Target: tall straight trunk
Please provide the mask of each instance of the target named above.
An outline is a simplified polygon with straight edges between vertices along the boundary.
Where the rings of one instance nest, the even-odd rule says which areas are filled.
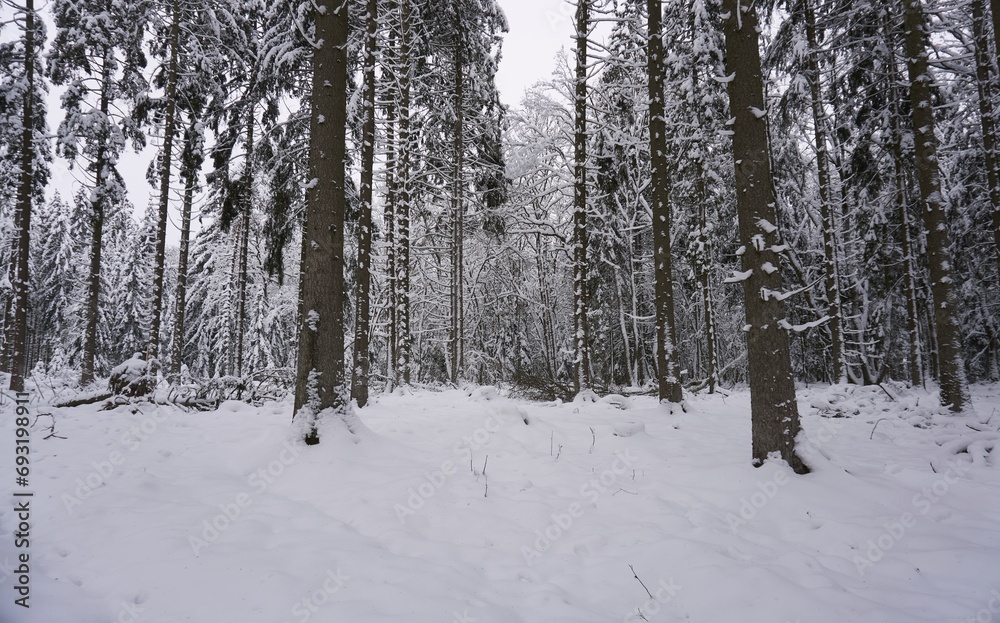
[[[731,114],[734,118],[732,144],[734,159],[740,241],[743,246],[742,261],[747,330],[748,375],[751,393],[752,449],[754,463],[759,466],[774,452],[779,452],[795,472],[804,473],[809,470],[795,452],[795,439],[801,429],[792,374],[785,308],[781,295],[782,279],[778,270],[779,258],[775,248],[779,244],[776,225],[776,197],[771,170],[760,58],[758,20],[755,8],[746,0],[725,0],[723,9],[726,46],[726,72],[734,77],[728,84]]]
[[[901,244],[904,266],[904,288],[906,297],[908,356],[907,366],[911,385],[915,387],[924,385],[923,365],[919,335],[920,316],[916,274],[916,262],[912,236],[906,173],[903,166],[905,150],[902,123],[901,97],[895,54],[896,44],[891,28],[890,17],[886,14],[883,28],[887,51],[886,62],[888,70],[889,92],[889,100],[891,108],[891,151],[894,168],[895,202],[900,221]]]
[[[111,172],[107,170],[107,133],[105,128],[99,133],[94,165],[95,175],[95,187],[91,204],[91,229],[90,262],[87,283],[86,315],[81,358],[81,385],[86,386],[93,382],[95,377],[95,361],[100,292],[100,272],[102,256],[104,217],[106,212],[107,184]],[[111,87],[111,47],[105,46],[102,60],[101,89],[99,108],[102,118],[107,120],[110,102],[109,92]]]
[[[411,134],[411,85],[413,73],[410,36],[411,20],[411,0],[400,0],[401,20],[398,77],[400,88],[398,142],[399,179],[398,200],[396,208],[396,264],[397,306],[396,318],[397,324],[397,359],[395,372],[397,384],[409,384],[411,375],[411,358],[412,338],[410,327],[410,206],[413,188],[411,169],[413,158],[413,140]]]
[[[1000,153],[998,153],[996,119],[993,99],[996,94],[996,79],[995,68],[989,50],[988,28],[986,23],[984,0],[971,0],[970,4],[973,20],[973,28],[975,43],[976,71],[985,165],[986,165],[989,195],[992,211],[992,222],[997,260],[998,276],[1000,280]]]
[[[356,308],[352,376],[351,397],[361,408],[367,404],[369,393],[368,379],[370,366],[369,351],[371,262],[372,232],[373,223],[372,210],[375,151],[375,105],[376,77],[375,73],[378,19],[378,0],[367,0],[366,43],[363,69],[364,73],[363,118],[361,156],[361,171],[357,268]]]
[[[539,287],[540,299],[539,321],[541,329],[540,331],[543,344],[543,352],[546,369],[547,380],[554,380],[556,375],[555,369],[556,353],[550,292],[546,279],[547,271],[544,260],[544,243],[541,233],[535,232],[536,255],[536,270]],[[539,212],[536,204],[536,217]]]
[[[239,377],[243,376],[246,324],[246,305],[248,277],[248,251],[253,199],[254,175],[253,168],[254,146],[255,115],[252,108],[248,119],[247,138],[247,144],[245,158],[244,180],[246,191],[244,198],[246,203],[241,206],[241,223],[239,237],[237,297],[236,324],[235,375]]]
[[[24,392],[24,376],[26,371],[28,302],[30,247],[30,223],[33,195],[34,127],[35,65],[35,16],[33,0],[26,0],[24,54],[26,89],[22,109],[21,158],[20,181],[14,219],[15,230],[17,235],[13,272],[15,278],[11,280],[14,288],[13,303],[14,320],[10,336],[9,364],[10,380],[9,389],[14,392]]]
[[[705,361],[708,393],[715,393],[718,382],[718,373],[719,367],[714,302],[712,294],[710,264],[712,260],[711,247],[711,240],[708,234],[707,195],[703,162],[700,158],[696,161],[695,198],[698,205],[698,241],[701,264],[696,267],[704,312],[706,346]]]
[[[656,354],[657,364],[658,396],[660,401],[682,402],[683,396],[680,380],[680,369],[676,347],[676,326],[675,322],[670,232],[671,218],[669,201],[670,179],[668,167],[664,94],[664,68],[661,0],[647,0],[647,59],[649,110],[649,143],[651,166],[653,250],[657,344]]]
[[[386,193],[384,211],[384,222],[386,242],[386,273],[388,285],[388,309],[389,323],[387,351],[387,383],[390,388],[396,381],[396,363],[398,348],[398,328],[396,315],[398,306],[398,288],[396,276],[396,238],[395,233],[398,198],[398,152],[396,126],[398,121],[396,101],[398,96],[398,67],[396,31],[390,25],[385,54],[385,66],[390,77],[386,81],[386,138],[385,179]],[[390,0],[387,5],[388,13],[391,18],[399,12],[396,1]]]
[[[228,261],[229,265],[228,279],[226,284],[227,290],[224,301],[222,314],[226,319],[227,330],[225,332],[226,338],[222,347],[224,355],[221,359],[222,363],[221,374],[225,376],[234,374],[235,368],[235,350],[233,346],[236,342],[236,328],[234,306],[238,291],[238,278],[239,252],[241,239],[239,231],[242,226],[242,220],[236,222],[231,239]]]
[[[178,71],[178,59],[180,43],[180,0],[174,0],[172,7],[172,18],[169,45],[169,55],[165,93],[166,98],[164,140],[162,148],[160,168],[157,225],[156,235],[150,334],[147,349],[148,373],[154,376],[158,368],[161,322],[164,294],[164,274],[166,233],[169,199],[173,141],[175,132]]]
[[[186,324],[186,300],[193,197],[197,179],[197,170],[191,168],[184,171],[184,192],[181,213],[181,221],[177,272],[175,292],[174,327],[173,343],[169,371],[170,375],[176,379],[180,375],[183,361],[183,353],[185,342]],[[193,119],[188,136],[189,142],[194,140],[194,123]],[[184,151],[191,149],[190,144]]]
[[[957,300],[953,287],[951,247],[947,218],[941,192],[934,118],[928,57],[929,38],[925,30],[924,17],[921,0],[905,0],[904,22],[905,46],[910,84],[910,99],[916,169],[923,206],[924,228],[927,232],[927,249],[934,309],[933,316],[937,337],[939,380],[941,391],[941,402],[955,412],[961,412],[969,403],[970,397],[961,349],[961,338],[957,322]]]
[[[452,255],[450,299],[451,309],[449,344],[450,358],[450,381],[456,385],[460,376],[462,345],[463,283],[464,212],[462,182],[464,162],[464,120],[463,107],[464,95],[463,91],[464,71],[461,37],[457,35],[456,40],[454,75],[454,104],[456,118],[454,127],[453,146],[454,154],[452,200]],[[455,33],[461,33],[456,16]]]
[[[577,0],[576,17],[575,99],[574,104],[575,123],[574,138],[574,174],[573,245],[574,291],[574,389],[579,392],[591,386],[589,333],[588,269],[587,262],[588,251],[587,210],[587,81],[588,33],[590,25],[589,12],[589,0]]]
[[[825,114],[818,55],[818,42],[814,12],[810,0],[803,0],[805,24],[808,49],[806,57],[807,70],[806,74],[810,91],[816,149],[824,255],[825,285],[828,307],[827,315],[830,319],[827,324],[831,336],[832,379],[834,383],[845,383],[847,379],[843,330],[843,319],[838,270],[836,224],[833,204],[834,191],[831,179]]]
[[[698,154],[693,163],[695,170],[694,188],[695,194],[694,198],[697,209],[697,223],[698,231],[695,243],[697,247],[697,260],[694,265],[702,300],[705,326],[705,370],[708,393],[715,393],[718,382],[718,352],[714,303],[711,284],[712,247],[708,227],[708,197],[704,156],[704,131],[701,114],[696,114],[694,120],[697,139],[695,149]],[[697,86],[700,79],[701,66],[696,57],[691,68],[691,77],[693,85]],[[695,15],[691,15],[689,26],[692,38],[695,37],[696,25]]]
[[[313,59],[309,157],[309,178],[315,181],[306,191],[306,210],[303,237],[309,243],[303,245],[303,260],[301,270],[299,336],[295,397],[295,417],[305,417],[304,441],[310,445],[319,443],[318,423],[325,412],[346,420],[349,416],[348,393],[345,389],[344,352],[344,225],[346,206],[345,182],[347,83],[348,0],[320,0],[314,13],[316,40],[322,43],[314,52]]]

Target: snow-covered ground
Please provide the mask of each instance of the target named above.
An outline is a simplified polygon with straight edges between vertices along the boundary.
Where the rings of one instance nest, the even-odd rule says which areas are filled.
[[[1000,429],[1000,386],[976,387],[978,418],[950,418],[936,413],[933,396],[892,389],[896,403],[879,388],[800,388],[799,399],[813,474],[798,477],[777,461],[756,469],[750,465],[749,395],[693,397],[686,413],[670,413],[650,398],[606,399],[597,403],[533,404],[516,402],[485,389],[383,396],[360,414],[367,429],[355,438],[332,426],[315,448],[291,440],[290,403],[257,407],[225,402],[216,413],[141,405],[100,412],[96,407],[57,409],[32,404],[32,415],[52,413],[57,433],[44,440],[51,417],[39,416],[32,435],[31,610],[16,607],[13,503],[0,505],[0,621],[4,623],[607,622],[624,620],[806,623],[1000,621],[1000,449],[989,453]],[[3,499],[12,500],[14,420],[8,398],[0,427]]]

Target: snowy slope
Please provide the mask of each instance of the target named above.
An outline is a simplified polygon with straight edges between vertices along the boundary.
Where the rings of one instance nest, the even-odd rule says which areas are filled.
[[[799,390],[812,474],[793,477],[781,463],[750,467],[748,394],[691,399],[687,413],[672,414],[645,397],[570,404],[515,403],[488,389],[384,396],[360,413],[369,429],[354,440],[333,426],[320,446],[308,448],[290,440],[289,403],[256,408],[227,402],[215,413],[190,413],[149,405],[98,412],[95,407],[60,409],[32,406],[34,413],[52,412],[60,438],[42,439],[50,418],[41,417],[33,435],[32,609],[14,607],[13,580],[0,568],[0,622],[11,623],[335,622],[586,622],[634,620],[707,622],[962,622],[978,614],[999,620],[1000,556],[1000,450],[987,457],[991,433],[970,428],[1000,429],[1000,412],[986,425],[937,415],[930,394],[894,395],[894,403],[879,389],[838,387]],[[0,507],[0,561],[13,558],[14,514],[10,504]],[[984,421],[1000,403],[1000,387],[979,387],[976,408]],[[978,459],[946,453],[957,439],[973,439]],[[10,499],[13,476],[6,460],[0,490]],[[13,420],[2,418],[3,439],[13,438]]]

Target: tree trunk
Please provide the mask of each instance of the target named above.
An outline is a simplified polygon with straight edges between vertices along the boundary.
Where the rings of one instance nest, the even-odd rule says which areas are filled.
[[[456,15],[455,31],[456,35],[454,90],[455,125],[453,141],[454,159],[452,198],[452,223],[451,311],[449,343],[450,359],[450,382],[457,385],[462,365],[462,349],[463,281],[464,208],[462,192],[462,181],[464,162],[464,120],[463,107],[464,95],[463,91],[464,71],[462,45],[458,20]]]
[[[360,408],[367,404],[369,393],[368,379],[370,366],[369,349],[372,226],[373,179],[375,155],[375,74],[378,16],[378,0],[367,0],[366,41],[364,64],[363,124],[362,131],[360,202],[357,266],[357,285],[351,395]]]
[[[725,0],[726,72],[734,77],[728,84],[731,114],[734,118],[732,145],[734,157],[740,239],[743,246],[742,267],[747,276],[743,281],[746,308],[748,372],[751,393],[752,449],[754,463],[759,466],[774,452],[778,452],[797,474],[809,471],[795,451],[795,439],[801,429],[792,374],[784,304],[781,296],[782,278],[778,269],[776,214],[776,198],[770,165],[756,9],[744,4],[745,0]]]
[[[14,261],[13,300],[14,321],[10,335],[11,340],[9,365],[10,379],[9,389],[14,392],[24,392],[24,377],[26,373],[28,302],[30,247],[30,223],[33,195],[34,125],[35,67],[35,16],[33,0],[26,0],[25,19],[24,59],[26,88],[22,109],[21,160],[20,182],[14,218],[17,243]]]
[[[386,193],[384,211],[384,222],[386,242],[386,277],[388,284],[388,309],[389,323],[387,351],[387,385],[390,390],[396,379],[396,362],[398,350],[398,335],[397,330],[398,288],[396,276],[396,242],[395,231],[398,200],[398,150],[396,129],[397,119],[398,73],[397,42],[396,32],[390,25],[385,54],[385,66],[388,77],[385,81],[386,87],[386,138],[385,179]],[[390,18],[398,13],[397,3],[390,0],[387,6]]]
[[[309,178],[313,180],[306,192],[306,210],[303,236],[305,240],[301,270],[299,337],[295,398],[295,416],[304,418],[304,441],[310,445],[319,443],[318,421],[326,415],[348,419],[349,405],[344,385],[344,244],[347,81],[348,0],[320,0],[314,13],[316,40],[322,43],[313,53],[312,98],[310,121]]]
[[[998,151],[994,97],[996,93],[996,74],[989,51],[988,29],[985,18],[985,0],[971,0],[970,4],[973,20],[975,47],[977,82],[984,154],[989,194],[992,211],[992,220],[995,248],[997,256],[998,279],[1000,279],[1000,155]]]
[[[90,261],[87,286],[86,316],[81,361],[81,386],[92,384],[95,377],[95,361],[101,280],[100,275],[103,240],[103,232],[107,195],[107,181],[111,173],[107,170],[107,133],[106,128],[99,134],[94,165],[95,173],[95,188],[92,202]],[[112,79],[110,58],[111,48],[105,47],[102,60],[101,91],[99,107],[102,117],[106,122],[109,110],[109,94]]]
[[[941,194],[931,88],[928,58],[928,36],[924,28],[924,15],[920,0],[905,0],[904,24],[905,32],[905,46],[910,84],[910,98],[917,177],[924,209],[924,228],[927,232],[927,249],[934,309],[933,318],[937,336],[939,377],[942,404],[959,413],[968,405],[970,397],[961,350],[961,338],[956,318],[957,302],[953,287],[951,246],[944,203]]]
[[[710,268],[712,262],[711,239],[708,231],[707,198],[704,169],[704,164],[700,159],[696,162],[697,176],[695,181],[696,199],[698,206],[698,225],[699,229],[697,241],[700,263],[696,266],[705,319],[706,355],[706,373],[708,393],[715,393],[718,382],[719,365],[714,302],[712,293]]]
[[[894,169],[895,198],[900,220],[901,246],[904,264],[904,284],[907,311],[908,369],[911,386],[915,387],[924,385],[923,364],[919,336],[920,313],[917,290],[916,267],[907,189],[907,177],[903,166],[905,149],[902,125],[902,112],[900,108],[901,95],[898,88],[899,78],[897,71],[895,52],[896,46],[891,28],[890,18],[886,14],[883,26],[886,40],[889,89],[889,100],[891,107],[891,146]]]
[[[824,254],[825,286],[828,305],[827,315],[831,318],[827,323],[831,339],[831,357],[833,361],[832,380],[835,384],[846,383],[847,378],[843,332],[843,319],[838,270],[836,225],[833,206],[834,194],[830,171],[826,123],[818,57],[818,43],[814,12],[809,0],[803,0],[808,51],[806,57],[807,70],[806,74],[810,90],[816,148]]]
[[[587,216],[587,74],[588,31],[590,26],[589,11],[589,0],[577,0],[576,19],[575,99],[574,168],[573,251],[574,283],[574,388],[578,393],[591,386],[588,308],[588,282],[587,249],[588,245]]]
[[[410,330],[410,205],[413,190],[411,170],[413,155],[413,141],[411,135],[411,86],[413,71],[410,46],[411,10],[411,0],[400,0],[401,22],[398,81],[400,85],[399,122],[399,181],[398,202],[396,208],[396,257],[397,313],[397,351],[396,384],[409,384],[411,375],[411,358],[412,338]]]
[[[171,377],[177,379],[181,373],[185,340],[186,299],[190,240],[191,218],[194,192],[197,180],[197,170],[192,168],[184,171],[184,193],[182,205],[177,278],[175,290],[174,331],[174,337],[169,372]],[[194,121],[192,121],[187,141],[194,141]],[[193,148],[190,144],[186,146],[185,153]]]
[[[657,344],[657,357],[658,400],[679,403],[683,399],[676,342],[670,232],[671,218],[669,201],[670,183],[667,154],[664,94],[664,69],[661,0],[647,0],[648,41],[647,60],[649,108],[649,144],[651,164],[653,249]]]
[[[246,324],[246,296],[248,280],[248,252],[253,200],[254,175],[253,170],[255,115],[252,110],[248,120],[246,158],[244,173],[245,195],[241,198],[246,204],[241,206],[241,223],[239,235],[238,268],[236,323],[235,374],[239,377],[243,376]]]
[[[148,374],[154,376],[158,368],[161,320],[163,306],[166,233],[168,212],[173,141],[175,132],[178,71],[178,59],[180,43],[180,17],[181,9],[179,0],[175,0],[172,5],[172,19],[169,46],[169,55],[165,93],[166,102],[164,140],[161,154],[157,225],[156,236],[150,333],[147,350]]]

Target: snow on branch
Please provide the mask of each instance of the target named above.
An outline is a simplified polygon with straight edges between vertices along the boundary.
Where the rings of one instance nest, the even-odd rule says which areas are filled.
[[[799,333],[826,323],[833,318],[827,314],[817,320],[802,324],[796,325],[791,325],[787,320],[783,319],[778,321],[778,325],[783,329],[790,330]]]
[[[761,289],[761,298],[765,301],[772,299],[782,301],[810,289],[820,281],[818,280],[790,292],[775,291],[765,287]]]
[[[749,270],[741,272],[737,271],[733,271],[733,275],[723,280],[723,283],[726,284],[738,283],[744,281],[750,277],[753,273],[753,269],[749,269]]]

